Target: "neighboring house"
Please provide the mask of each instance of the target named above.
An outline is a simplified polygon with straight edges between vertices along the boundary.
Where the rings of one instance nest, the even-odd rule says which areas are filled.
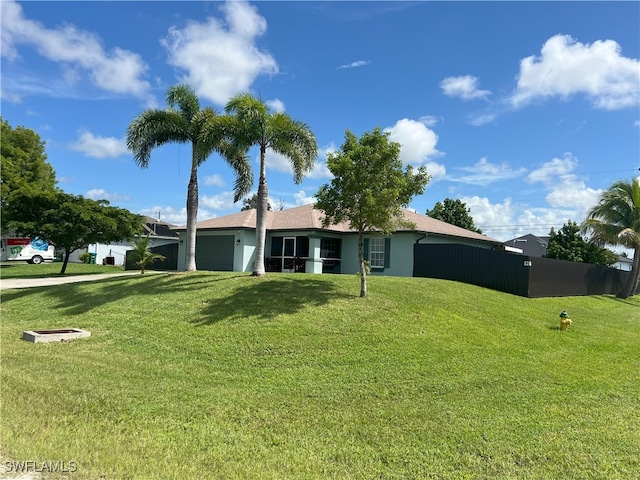
[[[531,234],[527,234],[504,242],[505,246],[521,250],[523,255],[534,257],[544,257],[547,253],[547,249],[550,238],[549,236],[536,236]]]
[[[79,262],[78,256],[84,252],[96,253],[96,264],[124,265],[126,257],[126,252],[134,248],[133,241],[123,241],[106,244],[90,244],[87,248],[78,250],[72,253],[70,260],[72,262]],[[179,239],[179,234],[173,229],[177,226],[146,216],[146,221],[143,225],[143,236],[149,234],[150,238],[149,246],[150,248],[173,244],[177,246]]]
[[[618,257],[617,261],[611,266],[613,267],[620,270],[625,271],[631,271],[632,269],[633,260],[634,259],[623,256],[618,256]]]
[[[323,212],[314,209],[312,204],[284,210],[267,212],[266,223],[265,267],[267,271],[292,271],[312,273],[355,273],[359,272],[358,251],[358,235],[346,223],[322,227]],[[413,276],[413,244],[418,243],[455,243],[492,249],[503,242],[404,209],[405,218],[416,225],[415,229],[401,229],[388,237],[366,234],[364,240],[364,256],[369,260],[372,273],[397,276]],[[197,223],[196,262],[198,270],[252,272],[254,267],[256,244],[256,210],[252,209]],[[178,270],[184,269],[186,227],[182,226],[175,229],[180,235]]]

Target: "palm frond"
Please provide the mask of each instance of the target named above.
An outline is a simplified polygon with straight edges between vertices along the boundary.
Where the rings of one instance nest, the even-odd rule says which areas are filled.
[[[238,125],[242,128],[237,128],[235,134],[238,140],[245,144],[262,144],[266,142],[269,119],[271,115],[268,107],[264,101],[256,98],[248,93],[240,93],[230,99],[225,108],[226,113],[234,116],[238,121]]]
[[[308,125],[300,121],[295,120],[284,113],[276,113],[271,118],[270,141],[270,146],[272,150],[286,157],[290,160],[294,174],[294,181],[299,184],[306,174],[314,167],[317,157],[318,150],[316,138]]]
[[[629,182],[623,181],[616,182],[608,189],[603,192],[597,205],[591,209],[581,227],[582,231],[590,236],[592,241],[596,242],[623,245],[629,248],[635,248],[640,246],[640,179],[636,178]]]
[[[143,112],[135,118],[127,128],[126,137],[127,148],[133,153],[134,161],[142,168],[147,168],[150,160],[151,151],[156,147],[169,143],[187,143],[190,139],[190,130],[188,122],[175,110],[166,110],[150,109]]]
[[[200,104],[196,94],[192,87],[186,84],[179,84],[169,88],[166,93],[166,103],[171,107],[177,109],[185,120],[189,123],[200,110]]]

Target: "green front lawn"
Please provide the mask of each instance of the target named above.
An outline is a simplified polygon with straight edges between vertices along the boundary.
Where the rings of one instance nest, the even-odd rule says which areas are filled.
[[[34,265],[23,262],[2,262],[0,265],[0,278],[4,279],[23,278],[33,278],[56,277],[60,276],[60,271],[62,267],[62,262],[46,262],[38,265]],[[69,263],[64,276],[115,273],[120,273],[124,271],[124,266],[108,266],[92,264]]]
[[[264,280],[243,274],[202,273],[147,275],[2,293],[1,460],[76,461],[74,478],[161,479],[413,479],[554,479],[563,478],[632,479],[640,469],[640,298],[621,300],[610,296],[528,299],[462,284],[431,279],[370,277],[368,299],[359,299],[359,277],[343,275],[268,274]],[[91,330],[92,337],[64,344],[35,344],[20,340],[22,330],[75,327]],[[558,330],[560,311],[568,310],[574,324],[566,333]]]

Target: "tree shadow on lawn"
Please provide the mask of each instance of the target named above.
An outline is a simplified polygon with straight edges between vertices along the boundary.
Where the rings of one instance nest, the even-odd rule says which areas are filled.
[[[265,320],[275,319],[279,315],[289,315],[297,313],[310,306],[323,306],[335,299],[355,299],[356,295],[348,295],[343,292],[332,282],[326,279],[312,278],[298,274],[277,274],[269,274],[268,279],[264,279],[252,277],[226,296],[210,300],[207,307],[203,310],[201,318],[193,319],[189,322],[199,326],[212,324],[225,320],[242,320],[253,317]]]
[[[293,314],[310,305],[321,306],[336,298],[356,298],[355,295],[345,295],[333,282],[300,274],[269,274],[268,278],[256,278],[245,274],[230,276],[226,274],[221,275],[211,272],[211,274],[158,274],[110,278],[102,280],[2,291],[2,302],[5,303],[36,294],[42,294],[56,300],[55,308],[63,310],[69,315],[80,315],[127,297],[141,297],[140,308],[143,312],[145,303],[157,296],[184,293],[185,302],[196,295],[201,296],[203,290],[212,289],[212,295],[204,300],[204,304],[197,317],[189,322],[198,325],[212,324],[227,319],[241,319],[252,317],[271,319],[281,314]],[[221,297],[213,291],[220,282],[233,283],[224,287],[229,292]]]
[[[2,292],[2,303],[8,302],[36,294],[41,294],[57,300],[56,308],[65,310],[69,315],[79,315],[121,299],[132,296],[152,297],[158,295],[184,292],[188,294],[202,289],[211,288],[212,282],[225,281],[232,281],[235,277],[218,277],[206,275],[172,274],[149,274],[137,276],[120,276],[87,282],[70,283],[52,286],[46,286],[12,290],[6,290]],[[140,309],[144,309],[144,303],[141,303]]]
[[[593,297],[601,301],[613,302],[617,303],[621,303],[632,306],[638,306],[638,298],[640,298],[640,295],[637,294],[632,297],[626,298],[619,298],[614,295],[598,295]]]

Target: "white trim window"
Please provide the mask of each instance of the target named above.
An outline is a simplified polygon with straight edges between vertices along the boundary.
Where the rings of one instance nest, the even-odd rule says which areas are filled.
[[[385,264],[385,238],[374,238],[376,237],[370,239],[370,252],[369,259],[371,268],[384,268]]]

